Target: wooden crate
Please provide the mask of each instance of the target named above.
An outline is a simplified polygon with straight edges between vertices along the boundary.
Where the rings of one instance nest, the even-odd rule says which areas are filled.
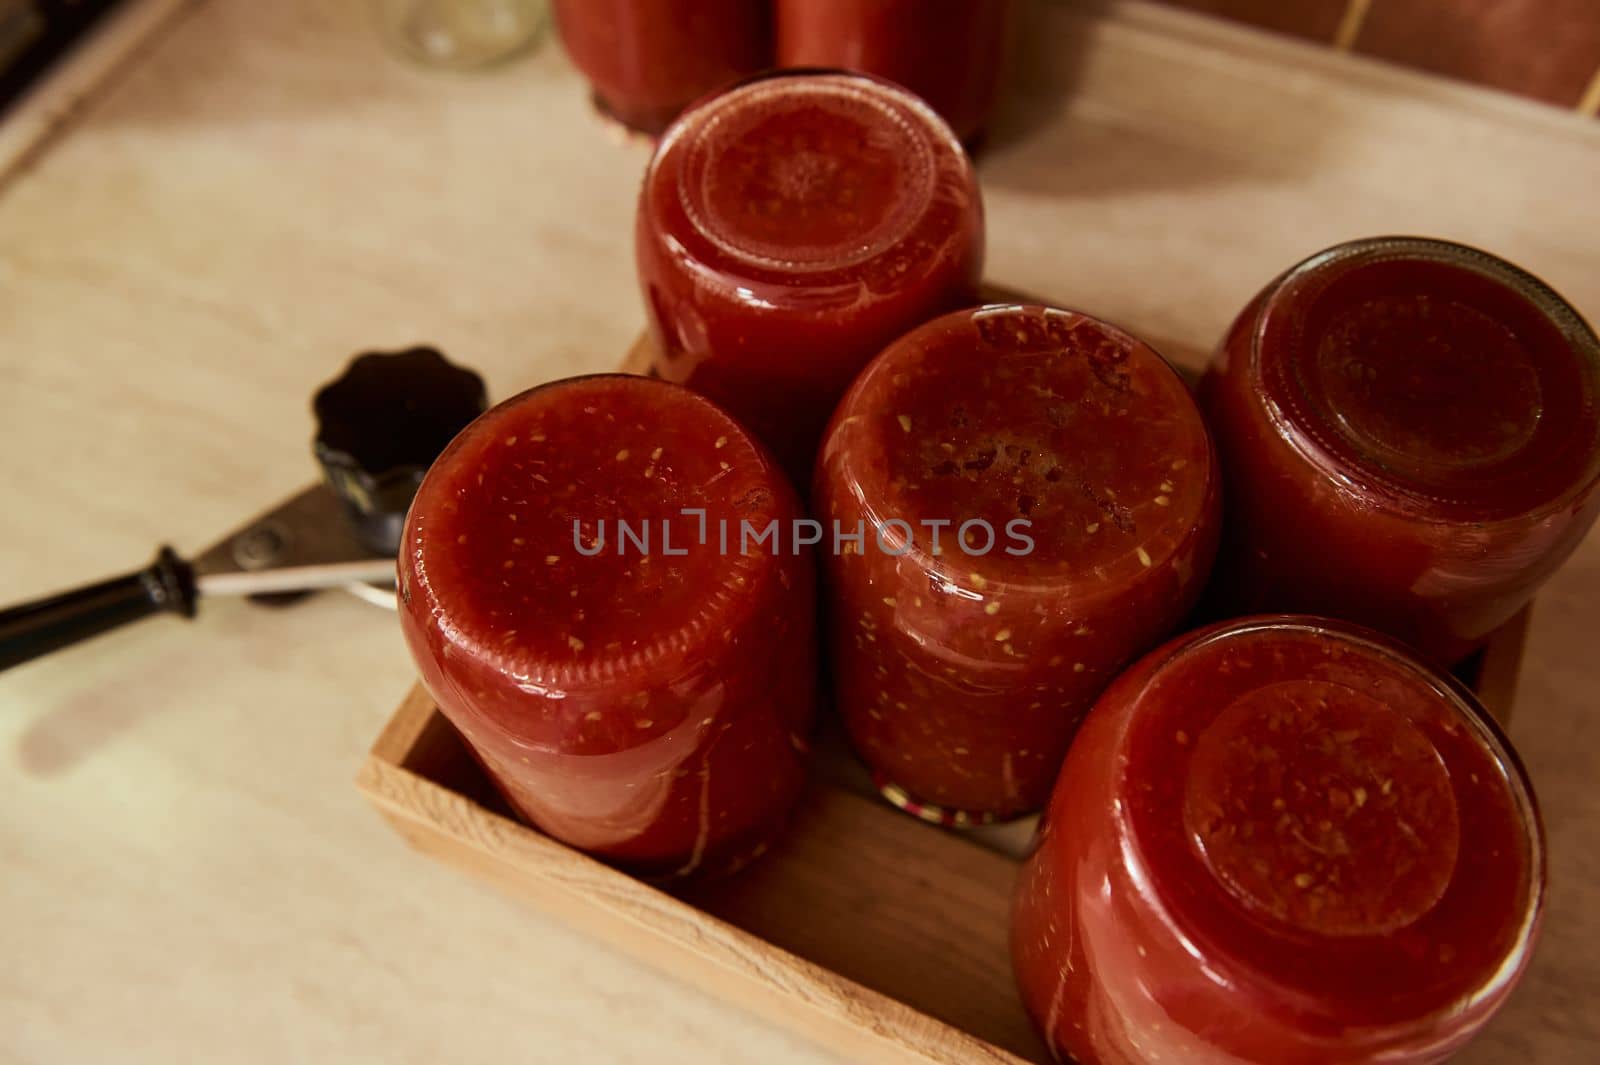
[[[723,881],[664,890],[619,872],[520,823],[501,801],[454,729],[418,685],[395,712],[358,775],[358,787],[417,850],[467,871],[642,960],[853,1058],[871,1062],[953,1065],[1051,1062],[1030,1026],[1013,985],[1006,940],[1011,888],[1034,818],[962,833],[931,826],[892,808],[874,795],[867,774],[848,751],[836,721],[824,721],[810,786],[786,835],[753,868]],[[1469,678],[1503,717],[1509,706],[1526,623],[1526,611],[1497,635]]]
[[[496,793],[453,727],[418,685],[395,712],[358,775],[358,787],[417,850],[465,870],[640,959],[855,1059],[874,1062],[955,1065],[1050,1063],[1049,1054],[1030,1026],[1014,986],[1007,947],[1008,910],[1015,873],[1033,832],[1034,818],[958,833],[920,822],[880,800],[833,719],[823,720],[809,788],[786,835],[754,867],[724,881],[662,890],[611,868],[518,821]],[[1464,678],[1502,723],[1510,713],[1527,625],[1526,609],[1461,670]],[[1158,349],[1191,372],[1203,363],[1203,353],[1156,341]],[[642,338],[629,353],[622,369],[641,373],[651,361],[649,343]],[[1010,291],[993,289],[991,298],[1016,299]]]

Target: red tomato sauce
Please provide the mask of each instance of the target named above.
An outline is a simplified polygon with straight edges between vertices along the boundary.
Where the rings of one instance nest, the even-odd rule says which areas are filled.
[[[1085,1063],[1166,1060],[1190,1062],[1434,1062],[1466,1043],[1505,999],[1531,954],[1544,892],[1543,841],[1531,788],[1509,749],[1469,694],[1376,633],[1314,618],[1268,617],[1226,623],[1179,638],[1142,659],[1103,695],[1084,723],[1047,812],[1039,848],[1023,869],[1014,910],[1013,953],[1025,1003],[1053,1046]]]
[[[974,300],[982,263],[982,207],[971,164],[946,125],[917,98],[884,82],[856,74],[766,76],[705,102],[689,112],[664,137],[646,175],[635,229],[638,270],[659,355],[652,372],[711,396],[771,447],[799,485],[806,483],[822,428],[842,393],[867,361],[893,339],[928,318]]]
[[[1165,636],[1193,604],[1208,572],[1219,531],[1219,478],[1207,432],[1181,379],[1153,350],[1112,326],[1073,312],[1040,307],[998,306],[946,315],[906,335],[873,361],[841,403],[821,454],[812,496],[827,531],[866,528],[861,549],[826,555],[835,698],[858,750],[884,781],[923,804],[1003,818],[1042,805],[1083,712],[1122,666]]]
[[[765,845],[799,794],[815,701],[814,564],[809,554],[720,543],[719,526],[787,524],[799,515],[796,496],[765,451],[725,413],[686,389],[643,378],[614,375],[567,380],[529,391],[492,409],[465,430],[430,470],[411,509],[400,559],[403,629],[426,686],[517,810],[555,837],[646,873],[689,874],[738,865]]]

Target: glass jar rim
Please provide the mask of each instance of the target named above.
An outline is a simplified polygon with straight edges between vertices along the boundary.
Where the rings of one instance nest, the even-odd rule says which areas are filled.
[[[1145,688],[1179,662],[1215,644],[1250,634],[1279,632],[1338,639],[1386,659],[1424,683],[1452,710],[1452,719],[1463,723],[1503,776],[1517,824],[1525,831],[1528,867],[1527,889],[1514,924],[1515,932],[1497,966],[1463,999],[1451,1001],[1430,1012],[1373,1029],[1389,1039],[1428,1031],[1441,1015],[1465,1012],[1510,992],[1534,946],[1547,892],[1547,844],[1541,811],[1527,770],[1499,724],[1460,680],[1421,661],[1394,638],[1351,622],[1311,615],[1273,614],[1236,618],[1205,627],[1174,640],[1152,654],[1161,657],[1147,666]],[[1190,919],[1154,888],[1154,866],[1137,824],[1124,802],[1113,804],[1119,853],[1130,879],[1151,889],[1137,893],[1157,924],[1175,935],[1192,958],[1205,953],[1192,941]],[[1270,989],[1279,983],[1273,974],[1231,959],[1224,963],[1227,979]],[[1116,776],[1120,781],[1127,771],[1125,763]],[[1119,743],[1127,743],[1126,730]]]
[[[696,234],[723,255],[748,268],[789,275],[820,275],[879,259],[904,243],[936,202],[939,156],[957,159],[974,186],[976,181],[969,155],[943,118],[917,94],[887,79],[861,71],[827,67],[777,68],[749,75],[704,96],[687,106],[662,135],[645,172],[644,185],[647,191],[659,181],[664,160],[684,155],[676,170],[671,194]],[[913,190],[902,190],[879,229],[884,231],[848,249],[830,247],[810,257],[797,259],[780,248],[749,241],[735,241],[720,231],[701,204],[706,160],[694,165],[706,135],[727,118],[729,109],[739,107],[752,95],[772,91],[771,84],[782,82],[807,87],[807,92],[820,93],[829,89],[877,112],[893,125],[921,163]]]
[[[1248,373],[1277,437],[1337,486],[1371,493],[1395,510],[1437,509],[1443,517],[1459,517],[1483,525],[1530,520],[1559,511],[1600,482],[1600,416],[1595,416],[1594,454],[1571,480],[1515,508],[1497,507],[1470,489],[1479,484],[1504,483],[1474,480],[1466,491],[1432,491],[1386,469],[1383,463],[1330,424],[1323,424],[1294,372],[1279,359],[1269,366],[1262,351],[1270,331],[1300,327],[1293,301],[1321,295],[1317,282],[1338,267],[1412,260],[1459,267],[1521,299],[1557,333],[1584,366],[1596,387],[1589,404],[1600,402],[1600,339],[1577,310],[1549,285],[1518,265],[1470,245],[1432,237],[1388,235],[1346,241],[1312,254],[1283,273],[1264,290],[1249,325]],[[1291,336],[1277,341],[1299,347],[1305,338]],[[1561,441],[1566,446],[1579,446],[1571,440]]]
[[[945,550],[935,551],[913,533],[908,537],[901,529],[923,525],[930,515],[914,513],[887,513],[874,506],[873,497],[862,497],[866,534],[891,540],[902,549],[893,553],[948,588],[963,588],[971,582],[970,573],[977,569],[993,595],[1015,592],[1032,597],[1071,595],[1081,605],[1119,596],[1126,586],[1144,584],[1203,541],[1214,516],[1202,502],[1193,522],[1161,552],[1145,551],[1151,540],[1130,546],[1117,560],[1117,569],[1097,574],[1069,561],[1048,566],[1001,566],[987,572],[969,556]],[[936,326],[1013,314],[1055,316],[1084,323],[1155,360],[1158,371],[1170,378],[1174,395],[1185,397],[1193,409],[1193,423],[1206,438],[1208,459],[1206,496],[1214,501],[1223,473],[1189,385],[1177,368],[1150,343],[1107,320],[1073,308],[1015,300],[1007,300],[958,309],[928,320],[896,339],[859,375],[836,410],[834,426],[825,435],[818,463],[829,451],[828,443],[847,404],[871,377],[885,374],[883,357]],[[859,481],[846,457],[844,469],[853,484]],[[945,522],[957,530],[961,521]],[[1004,553],[990,557],[1005,559]]]
[[[714,584],[701,589],[699,608],[685,627],[659,632],[618,654],[596,653],[567,662],[534,657],[513,647],[486,647],[468,639],[451,627],[445,638],[464,653],[493,663],[497,670],[516,677],[526,690],[556,697],[608,684],[619,672],[667,673],[668,677],[693,674],[700,666],[677,667],[684,647],[710,638],[715,633],[744,623],[749,598],[732,592],[772,576],[783,562],[775,553],[760,551],[725,555],[726,563]],[[663,390],[716,419],[729,440],[730,456],[742,448],[761,463],[765,476],[779,492],[773,507],[797,509],[789,483],[761,443],[720,406],[684,386],[637,374],[610,372],[583,375],[542,383],[499,402],[462,431],[438,458],[416,497],[423,500],[430,476],[449,458],[487,433],[497,433],[499,419],[521,407],[562,390],[609,385],[632,389]],[[419,550],[413,549],[409,516],[399,558],[403,589],[416,573],[414,594],[422,595],[429,609],[438,614],[444,603],[426,574]]]

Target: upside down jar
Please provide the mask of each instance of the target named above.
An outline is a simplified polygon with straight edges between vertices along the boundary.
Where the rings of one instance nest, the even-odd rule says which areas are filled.
[[[1456,663],[1517,612],[1580,542],[1600,509],[1600,343],[1578,314],[1546,285],[1509,263],[1463,245],[1415,238],[1379,238],[1340,245],[1306,260],[1269,285],[1238,317],[1201,385],[1200,396],[1226,470],[1228,520],[1217,588],[1227,611],[1296,610],[1353,620],[1399,637],[1440,665]]]
[[[1504,1002],[1530,959],[1540,922],[1546,877],[1542,832],[1532,790],[1512,750],[1468,692],[1385,636],[1339,622],[1299,615],[1235,620],[1180,637],[1140,660],[1101,695],[1073,745],[1014,896],[1011,949],[1025,1006],[1054,1051],[1086,1064],[1422,1065],[1443,1060],[1469,1040]]]
[[[628,127],[648,134],[659,134],[685,106],[717,88],[772,64],[771,12],[765,0],[554,0],[554,15],[566,53],[590,82],[596,106]]]
[[[980,139],[995,101],[1010,18],[1011,0],[776,0],[775,31],[777,61],[780,66],[848,68],[884,77],[917,93],[942,115],[965,144]]]
[[[514,808],[552,836],[646,875],[707,874],[734,869],[765,849],[800,793],[815,701],[814,564],[808,552],[752,545],[736,533],[741,523],[788,526],[799,515],[795,494],[765,451],[723,411],[686,389],[636,376],[602,375],[547,384],[500,404],[465,429],[428,472],[410,511],[399,560],[402,627],[424,684]]]
[[[1220,477],[1207,433],[1183,381],[1152,349],[1113,326],[1074,312],[1036,306],[997,305],[942,316],[899,339],[872,362],[840,404],[819,458],[812,500],[832,549],[824,551],[834,695],[853,742],[890,800],[927,818],[957,824],[1014,816],[1043,805],[1082,714],[1123,665],[1164,638],[1194,605],[1218,542]]]
[[[644,178],[636,225],[637,263],[656,351],[653,373],[706,394],[738,417],[769,445],[800,486],[807,482],[820,433],[840,396],[865,363],[891,340],[923,321],[974,300],[982,263],[982,208],[972,166],[946,124],[916,96],[878,79],[850,73],[767,75],[703,102],[683,115],[663,138]]]

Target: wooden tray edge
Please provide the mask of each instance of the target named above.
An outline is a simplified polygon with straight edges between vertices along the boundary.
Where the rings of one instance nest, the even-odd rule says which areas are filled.
[[[467,871],[655,967],[846,1055],[910,1065],[1029,1065],[1023,1059],[889,997],[780,948],[482,806],[404,767],[404,759],[435,713],[433,702],[418,684],[397,709],[356,776],[356,786],[413,848]]]
[[[404,767],[408,756],[415,747],[436,708],[435,702],[420,682],[414,682],[371,746],[368,761],[374,760],[398,768]],[[365,764],[358,776],[358,783],[366,772]]]
[[[1487,711],[1503,728],[1510,726],[1526,648],[1527,637],[1535,604],[1530,602],[1491,635],[1480,652],[1472,675],[1464,679]]]

